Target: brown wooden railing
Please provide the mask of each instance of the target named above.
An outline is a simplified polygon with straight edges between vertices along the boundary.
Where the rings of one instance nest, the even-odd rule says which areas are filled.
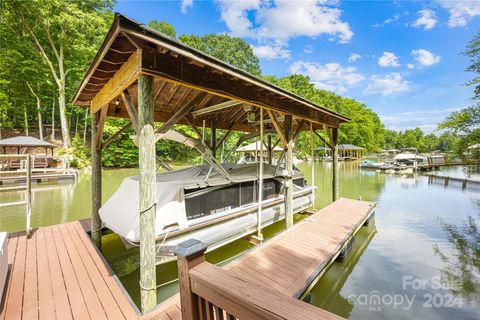
[[[313,319],[317,320],[324,319],[344,319],[340,317],[269,288],[238,277],[233,273],[204,261],[204,253],[207,246],[198,240],[189,240],[178,245],[175,250],[178,257],[178,270],[180,286],[182,320],[233,320],[262,319],[266,320],[277,319]]]

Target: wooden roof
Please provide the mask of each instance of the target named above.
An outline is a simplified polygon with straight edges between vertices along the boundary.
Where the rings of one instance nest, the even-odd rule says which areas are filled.
[[[284,114],[290,114],[296,119],[302,119],[312,122],[317,129],[325,125],[336,128],[342,123],[349,121],[348,118],[318,105],[188,46],[124,16],[116,14],[114,21],[103,43],[74,96],[72,104],[91,107],[93,113],[108,105],[108,116],[128,118],[128,113],[120,95],[122,91],[127,90],[133,101],[137,101],[137,79],[140,74],[148,74],[154,76],[155,121],[163,122],[170,118],[175,111],[189,103],[196,104],[186,118],[182,118],[178,123],[193,123],[199,127],[205,119],[207,128],[214,122],[217,128],[244,131],[255,131],[254,119],[247,120],[246,106],[264,107],[271,112],[273,117],[281,122]],[[254,108],[255,116],[258,121],[258,108]],[[205,112],[213,107],[216,111]],[[267,119],[266,126],[272,126]]]

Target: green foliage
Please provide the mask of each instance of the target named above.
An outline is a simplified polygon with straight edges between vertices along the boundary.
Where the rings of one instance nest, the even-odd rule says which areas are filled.
[[[134,144],[130,136],[135,134],[131,128],[122,133],[118,138],[105,148],[102,151],[102,165],[105,167],[132,167],[138,165],[138,149]],[[104,128],[104,136],[108,137],[114,134],[122,127],[130,121],[126,119],[119,119],[107,118]]]
[[[42,116],[44,122],[51,120],[52,113],[50,107],[54,103],[59,102],[56,110],[57,126],[61,123],[64,142],[68,146],[69,118],[76,118],[76,111],[68,101],[72,95],[104,37],[112,18],[113,1],[101,0],[70,1],[64,0],[36,0],[24,1],[9,0],[1,2],[0,11],[2,26],[0,30],[0,80],[8,80],[7,84],[0,89],[3,95],[7,97],[12,106],[7,112],[15,127],[37,125],[38,117]],[[41,108],[37,111],[36,100],[27,87],[27,83],[34,88],[41,102]],[[29,115],[26,120],[24,115]]]
[[[91,165],[90,159],[91,155],[90,149],[86,146],[84,141],[78,134],[73,138],[72,145],[72,154],[73,158],[72,162],[72,166],[76,167],[80,169],[88,167]]]
[[[291,75],[286,77],[278,78],[271,76],[263,77],[268,81],[273,83],[287,90],[297,94],[315,103],[344,115],[350,118],[350,122],[341,126],[339,132],[339,143],[345,143],[357,145],[365,148],[369,151],[373,151],[381,149],[384,143],[384,127],[377,114],[363,104],[349,98],[341,97],[329,91],[318,89],[311,83],[309,78],[303,75]],[[312,153],[309,150],[309,134],[301,133],[297,142],[297,151],[304,155]],[[315,145],[323,145],[322,142],[316,140]]]
[[[158,21],[155,19],[148,22],[148,27],[152,28],[172,38],[176,38],[176,31],[174,27],[170,24],[162,20],[163,21]]]
[[[463,54],[470,58],[471,65],[467,66],[466,71],[474,72],[476,74],[474,78],[466,83],[466,84],[474,87],[475,98],[480,98],[480,33],[476,33],[478,34],[471,40],[467,46],[466,50]]]
[[[480,143],[480,103],[476,104],[452,113],[446,118],[444,122],[439,125],[439,129],[443,129],[455,136],[457,138],[454,149],[456,155],[463,157],[465,157],[469,155],[475,157],[476,159],[480,159],[480,150],[479,148],[469,151],[468,147]]]
[[[250,45],[242,39],[223,34],[208,34],[203,36],[191,35],[180,35],[179,40],[190,46],[210,55],[231,65],[257,76],[261,74],[258,57],[256,57]]]
[[[449,152],[454,150],[455,138],[451,133],[446,132],[439,136],[432,134],[425,135],[423,131],[419,128],[409,129],[403,131],[385,130],[385,149],[399,149],[411,147],[417,149],[421,152],[429,152],[436,151]]]

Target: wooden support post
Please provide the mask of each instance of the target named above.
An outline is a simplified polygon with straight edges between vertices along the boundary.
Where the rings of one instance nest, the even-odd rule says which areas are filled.
[[[313,123],[310,122],[310,134],[311,160],[311,177],[312,197],[312,206],[314,210],[315,208],[315,166],[314,147],[314,134]]]
[[[269,134],[267,138],[268,158],[268,164],[271,165],[272,165],[272,136]]]
[[[257,221],[257,240],[261,241],[263,240],[262,229],[262,213],[263,205],[262,207],[263,197],[263,169],[264,141],[263,136],[264,132],[263,123],[263,108],[260,108],[260,135],[259,139],[260,143],[259,171],[258,186],[258,198]]]
[[[338,174],[338,148],[337,144],[338,140],[338,129],[336,128],[331,128],[331,140],[332,138],[331,144],[333,148],[332,153],[332,200],[335,201],[339,198]]]
[[[205,261],[204,254],[207,248],[207,245],[197,240],[192,239],[180,243],[175,247],[174,252],[177,256],[177,260],[179,284],[179,289],[181,304],[181,315],[183,320],[195,320],[199,319],[198,298],[192,291],[189,273],[191,269]]]
[[[285,209],[285,213],[286,229],[293,227],[293,143],[294,139],[293,135],[292,116],[290,115],[285,115],[284,123],[285,137],[286,142],[287,140],[286,149],[286,167],[285,165],[286,173],[286,188]]]
[[[91,133],[91,148],[92,194],[92,203],[91,226],[91,237],[97,248],[102,249],[101,238],[101,220],[99,214],[99,210],[101,206],[102,181],[101,149],[97,147],[98,140],[97,139],[98,121],[100,112],[91,115],[92,120]]]
[[[27,155],[26,164],[26,200],[26,216],[27,220],[26,225],[26,232],[27,236],[30,236],[31,228],[31,211],[32,203],[31,182],[31,174],[32,166],[31,159],[32,159],[30,154]]]
[[[215,121],[212,121],[211,124],[211,142],[210,144],[212,148],[212,156],[215,160],[216,158],[217,144],[217,140],[216,133],[217,133]]]
[[[139,208],[140,220],[140,274],[141,306],[143,315],[157,306],[156,291],[156,277],[155,246],[156,180],[155,145],[154,128],[153,77],[146,75],[140,75],[138,81],[138,113],[139,147],[139,194],[140,204]]]

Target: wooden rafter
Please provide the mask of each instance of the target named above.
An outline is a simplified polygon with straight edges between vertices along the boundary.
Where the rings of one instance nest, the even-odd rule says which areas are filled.
[[[287,140],[283,132],[283,128],[282,127],[276,118],[273,112],[274,111],[267,110],[268,115],[271,120],[277,134],[282,141],[283,145],[285,146],[289,145],[288,144]]]
[[[172,84],[172,87],[171,87],[169,92],[163,104],[165,105],[169,105],[171,100],[175,95],[178,90],[179,90],[180,86],[176,84]]]
[[[161,92],[165,86],[167,82],[168,81],[161,81],[161,83],[158,88],[157,91],[157,92],[154,97],[154,103],[155,103]]]
[[[184,118],[186,121],[198,136],[201,141],[203,140],[204,145],[212,152],[213,152],[213,150],[211,146],[208,142],[209,141],[205,140],[202,134],[195,125],[193,120],[186,116]]]
[[[157,142],[161,138],[162,134],[166,133],[169,130],[182,118],[196,106],[204,97],[207,93],[203,92],[201,92],[196,96],[188,103],[186,104],[175,112],[168,120],[164,122],[160,128],[156,130],[155,135],[156,133],[156,140]]]
[[[129,90],[124,90],[121,94],[125,107],[135,130],[136,131],[137,131],[138,125],[138,116],[136,108],[132,98],[131,97],[128,91]]]
[[[314,134],[321,140],[329,147],[333,150],[333,149],[329,142],[328,142],[321,136],[320,135],[317,131],[313,130]]]
[[[98,117],[96,136],[95,140],[96,142],[95,146],[97,150],[101,150],[102,146],[103,131],[106,118],[108,110],[109,105],[107,105],[102,108]],[[92,116],[96,116],[95,114]]]
[[[326,132],[330,142],[330,146],[332,149],[336,147],[336,143],[331,131],[329,127],[325,125],[323,126]]]

